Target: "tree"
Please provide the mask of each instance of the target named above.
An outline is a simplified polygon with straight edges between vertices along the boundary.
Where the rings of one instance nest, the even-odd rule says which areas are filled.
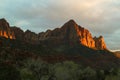
[[[0,80],[21,80],[20,75],[20,73],[17,69],[17,68],[10,64],[4,63],[0,63]]]
[[[89,67],[86,68],[82,70],[80,70],[79,76],[79,80],[96,80],[96,71]]]
[[[35,78],[32,73],[31,71],[26,68],[24,68],[20,70],[20,75],[22,80],[35,80]]]
[[[53,80],[52,79],[54,75],[53,73],[52,75],[52,71],[54,70],[50,70],[53,68],[50,69],[50,64],[48,64],[39,59],[36,60],[32,59],[33,60],[28,60],[26,64],[25,62],[25,68],[27,68],[31,73],[34,77],[35,79],[40,80],[49,80],[47,79],[51,80],[49,79]]]

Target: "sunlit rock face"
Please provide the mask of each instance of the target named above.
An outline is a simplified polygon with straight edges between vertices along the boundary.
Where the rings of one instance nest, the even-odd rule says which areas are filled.
[[[103,37],[96,38],[96,39],[92,37],[91,33],[86,29],[82,27],[77,24],[76,23],[74,20],[71,20],[69,21],[62,26],[61,28],[57,28],[53,30],[48,30],[45,32],[39,33],[39,40],[42,41],[47,41],[45,42],[50,43],[55,45],[64,44],[68,44],[72,46],[72,45],[81,44],[90,48],[99,49],[106,49],[106,47]]]
[[[79,43],[88,47],[93,48],[95,47],[95,42],[92,37],[91,33],[86,29],[76,24],[77,23],[73,20],[71,20],[67,22],[62,28],[66,28],[65,32],[67,29],[68,31],[67,35],[68,33],[69,35],[70,44],[71,43],[76,43],[77,41],[77,45]]]
[[[90,32],[86,29],[76,24],[77,23],[73,20],[71,20],[69,21],[62,26],[64,27],[60,28],[64,30],[63,31],[61,31],[65,33],[63,35],[67,36],[69,41],[70,41],[70,45],[72,43],[76,43],[77,41],[77,45],[79,43],[90,48],[98,49],[102,50],[107,49],[106,45],[104,41],[104,38],[101,36],[97,38],[95,38],[97,37],[93,38]],[[67,32],[64,32],[65,31]]]
[[[92,37],[91,33],[87,30],[83,28],[80,28],[79,31],[80,34],[79,35],[80,39],[79,39],[81,43],[82,44],[91,48],[94,48],[95,46],[95,42]]]
[[[15,38],[14,32],[10,30],[10,27],[8,22],[4,19],[0,19],[0,36],[3,37],[12,39],[16,39]]]
[[[46,32],[42,33],[40,33],[40,38],[38,39],[43,40],[47,40],[47,43],[49,41],[53,43],[51,44],[57,44],[55,45],[60,44],[68,44],[72,46],[73,45],[80,44],[85,45],[85,46],[94,48],[95,46],[95,42],[92,37],[88,30],[85,29],[77,25],[75,21],[73,20],[71,20],[69,21],[62,26],[61,28],[57,28],[51,31],[52,30],[47,30]]]
[[[96,43],[95,46],[97,49],[103,49],[101,50],[107,49],[106,44],[105,44],[103,36],[99,36],[101,37],[96,38],[98,37],[94,37],[95,43]]]

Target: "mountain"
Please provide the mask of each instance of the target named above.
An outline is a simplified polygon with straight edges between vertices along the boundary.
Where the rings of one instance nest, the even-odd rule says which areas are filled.
[[[27,58],[39,58],[44,61],[52,63],[67,61],[73,61],[77,63],[79,63],[86,66],[89,66],[97,68],[104,68],[108,69],[109,67],[120,66],[120,59],[116,57],[113,53],[108,51],[105,44],[104,39],[102,36],[98,37],[92,37],[91,33],[86,29],[80,26],[73,20],[71,20],[65,23],[61,28],[57,28],[53,30],[48,30],[45,32],[41,32],[37,34],[29,30],[26,30],[25,32],[21,29],[17,27],[10,27],[8,23],[5,19],[1,19],[0,28],[1,31],[4,31],[8,34],[4,35],[1,35],[0,40],[0,53],[1,59],[6,60],[7,58],[9,62],[10,61],[12,56],[14,59],[17,59],[16,56],[23,60]],[[12,36],[12,38],[10,37],[6,37],[6,35],[8,36]],[[7,56],[9,58],[3,57],[7,55]],[[3,24],[4,22],[4,26]],[[16,61],[15,63],[17,63]],[[13,34],[10,34],[11,33]],[[13,61],[14,63],[14,60]]]
[[[38,43],[45,44],[51,46],[66,45],[75,46],[73,45],[78,45],[78,44],[86,46],[90,48],[102,50],[107,49],[106,45],[104,41],[104,38],[101,36],[97,38],[98,37],[95,37],[93,38],[90,32],[86,29],[80,26],[73,20],[71,20],[65,23],[61,28],[57,28],[53,30],[47,30],[46,32],[42,32],[38,34],[35,33],[30,31],[31,30],[26,30],[25,32],[19,28],[17,27],[10,27],[8,22],[4,19],[0,19],[0,28],[1,32],[0,36],[3,36],[7,38],[20,40],[25,41],[31,43]]]
[[[43,33],[43,32],[39,34],[39,40],[44,42],[48,44],[50,43],[53,47],[53,45],[57,46],[56,45],[66,44],[72,46],[72,45],[76,45],[81,44],[90,48],[92,48],[102,50],[107,49],[106,45],[104,41],[104,38],[101,36],[97,38],[98,37],[95,37],[93,38],[90,32],[86,29],[78,25],[74,20],[71,20],[69,21],[62,26],[61,28],[57,28],[53,30],[47,30],[47,31]]]
[[[11,31],[10,27],[8,22],[3,18],[4,19],[0,19],[0,36],[3,37],[13,39],[15,39],[15,36],[13,31]]]

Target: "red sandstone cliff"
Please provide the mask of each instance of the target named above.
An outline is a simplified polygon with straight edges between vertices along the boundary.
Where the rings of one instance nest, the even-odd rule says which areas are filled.
[[[95,47],[98,49],[103,49],[101,50],[106,49],[107,49],[106,44],[105,44],[103,36],[99,36],[101,37],[96,38],[98,37],[94,37],[95,43]]]
[[[90,48],[99,49],[104,50],[102,49],[107,49],[106,46],[105,42],[104,41],[103,37],[95,38],[93,38],[90,32],[86,29],[82,27],[77,24],[76,23],[74,20],[71,20],[69,21],[62,26],[61,28],[57,28],[53,30],[49,30],[45,32],[40,33],[39,36],[39,40],[41,41],[45,41],[49,43],[55,44],[56,45],[63,44],[67,44],[72,45],[81,44]]]
[[[61,28],[57,28],[53,30],[47,30],[46,32],[42,32],[38,34],[35,33],[28,30],[24,32],[24,31],[19,28],[15,27],[10,27],[8,22],[4,19],[0,19],[0,36],[12,39],[16,39],[26,41],[32,43],[37,43],[41,42],[46,44],[48,45],[50,44],[52,46],[64,45],[68,45],[73,46],[71,45],[76,45],[80,44],[88,47],[91,48],[103,50],[103,49],[107,49],[106,46],[105,41],[104,43],[104,39],[101,35],[99,38],[93,38],[90,32],[86,29],[80,26],[73,20],[71,20],[64,24]]]
[[[7,38],[14,39],[15,39],[15,37],[14,32],[10,30],[10,27],[8,22],[4,19],[0,19],[0,36]]]

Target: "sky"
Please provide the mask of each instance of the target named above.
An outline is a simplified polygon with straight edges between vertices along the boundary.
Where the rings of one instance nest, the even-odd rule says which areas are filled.
[[[104,37],[107,47],[112,50],[116,50],[120,49],[120,0],[0,0],[0,18],[4,18],[9,22],[11,26],[15,26],[19,27],[24,30],[24,31],[28,29],[37,33],[44,31],[45,31],[48,29],[53,29],[59,27],[61,27],[63,24],[71,19],[74,19],[77,23],[78,24],[89,30],[92,34],[93,36],[97,36],[101,35]]]

